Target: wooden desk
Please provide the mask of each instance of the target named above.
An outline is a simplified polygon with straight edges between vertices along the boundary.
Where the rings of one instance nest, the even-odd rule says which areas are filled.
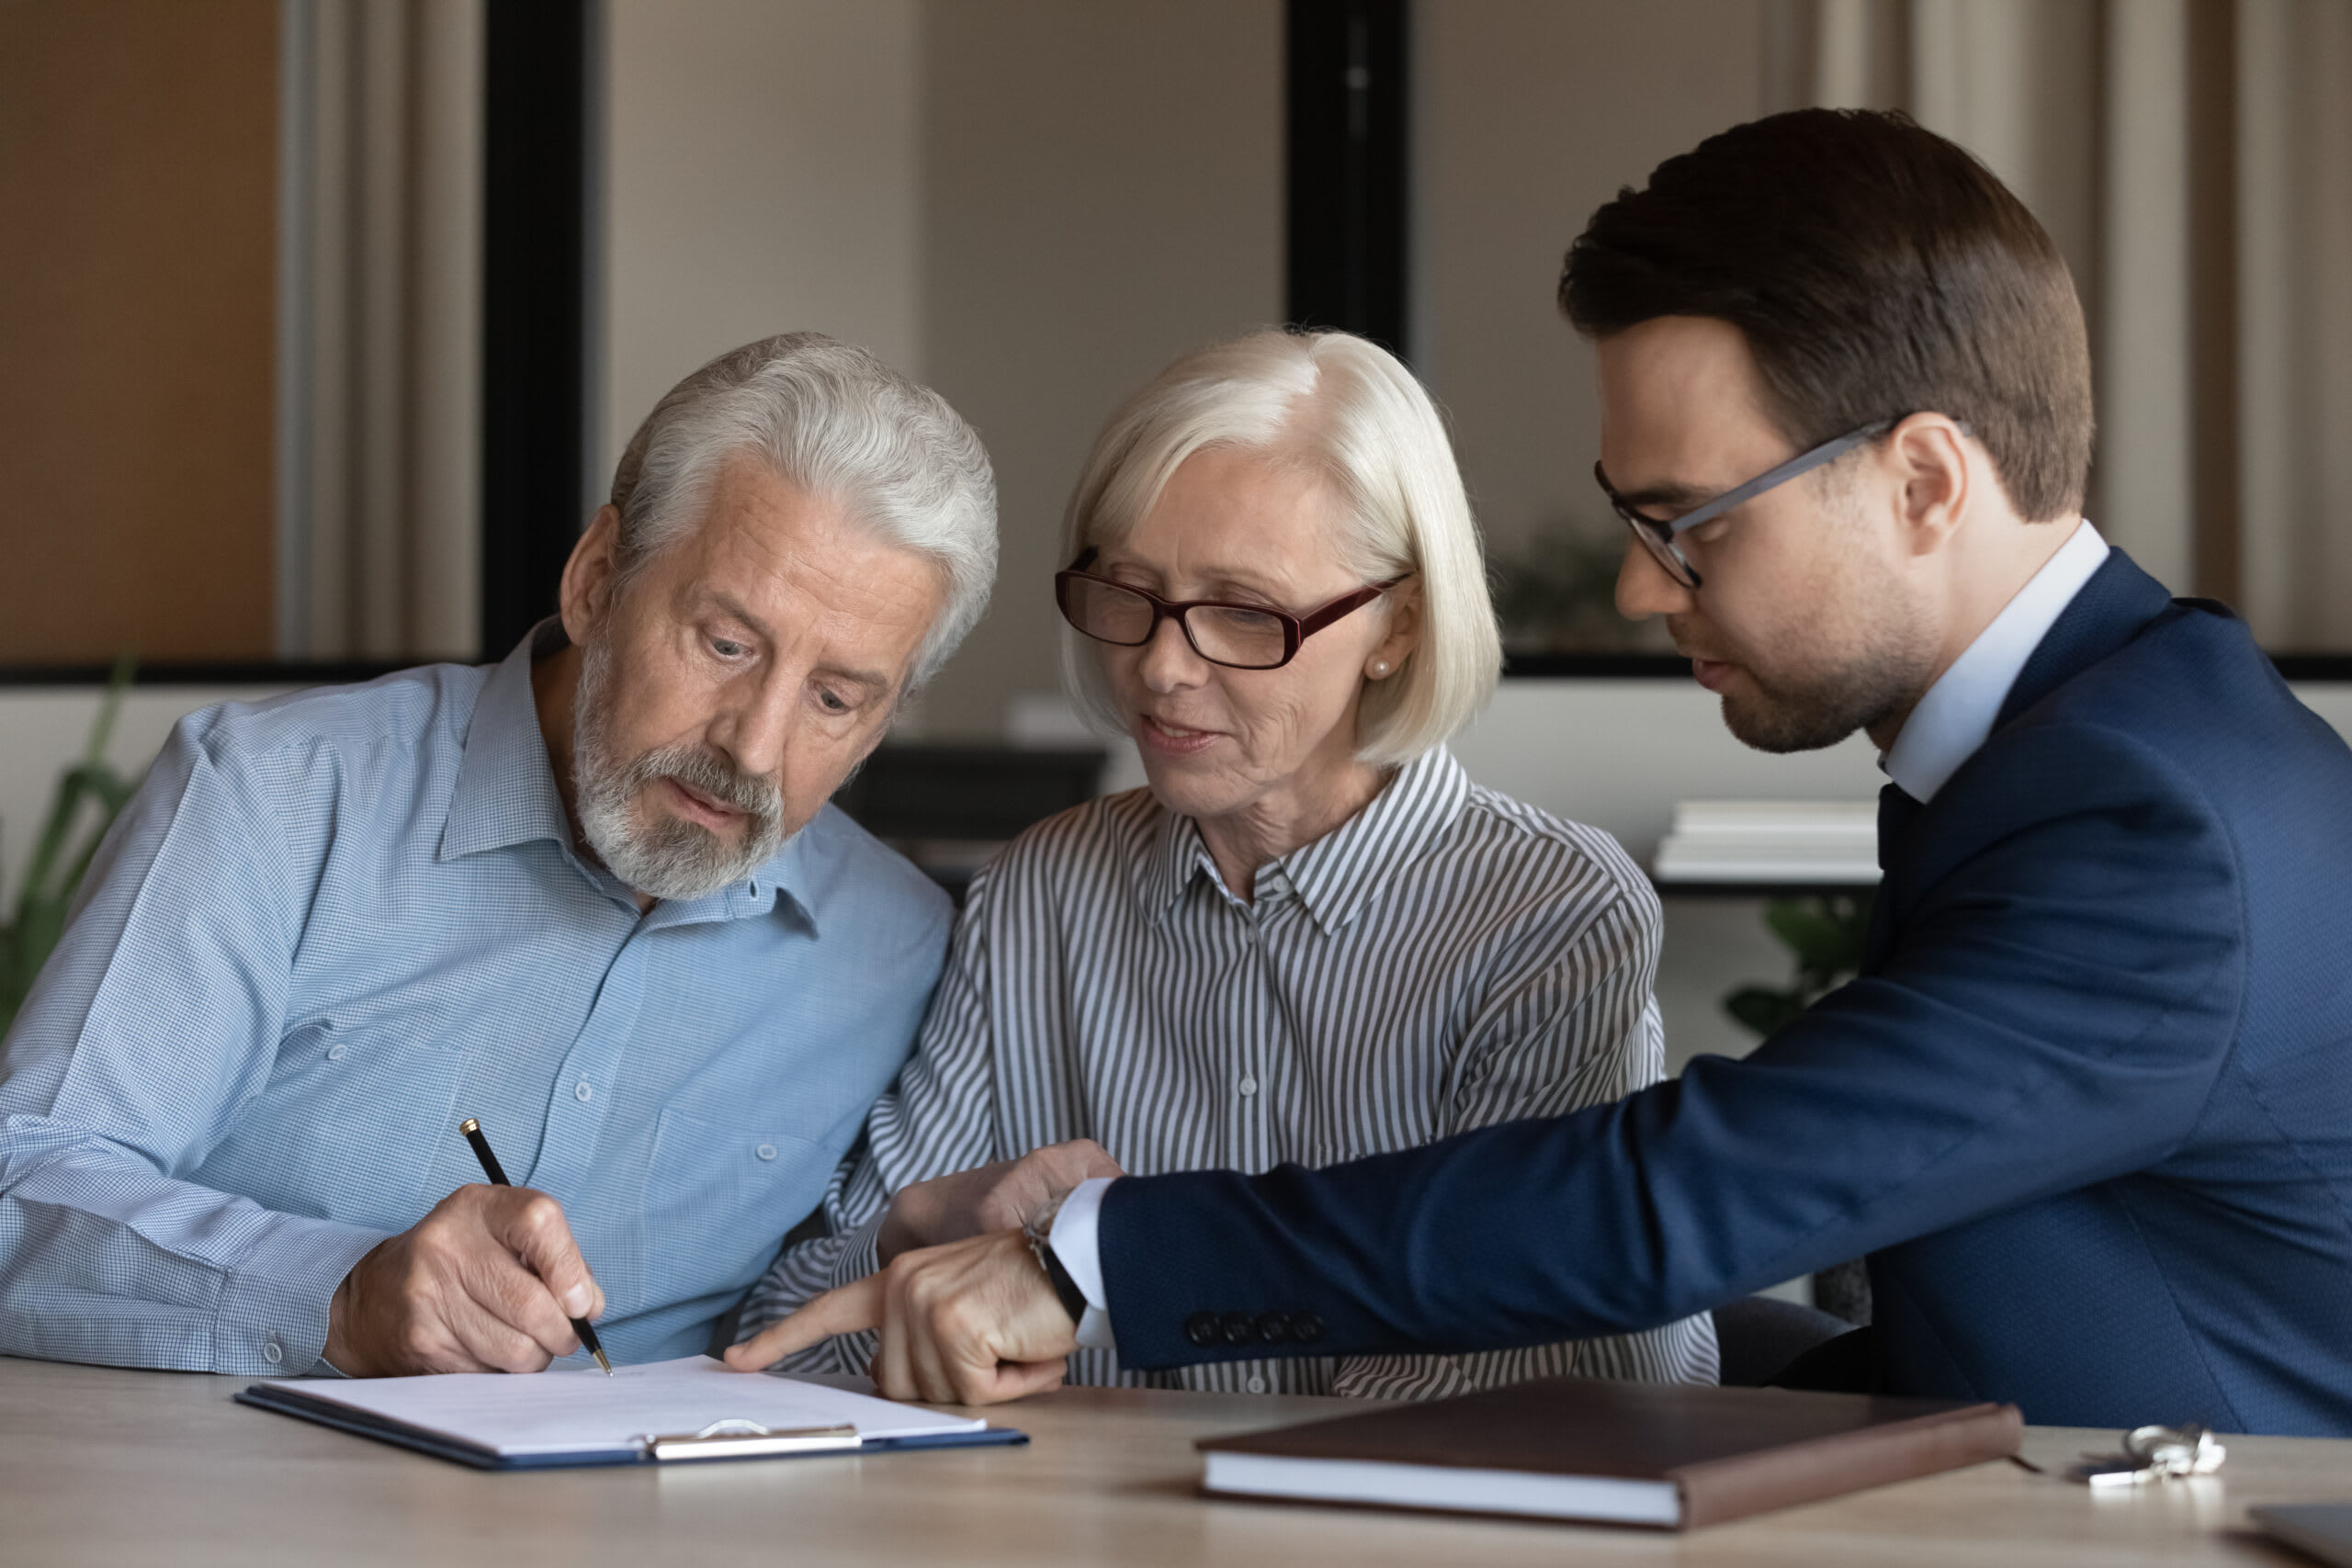
[[[1125,1563],[1251,1565],[1623,1562],[2001,1564],[2291,1563],[2301,1561],[2245,1532],[2247,1504],[2352,1497],[2352,1441],[2234,1438],[2223,1477],[2112,1497],[1999,1462],[1679,1537],[1635,1531],[1207,1500],[1195,1495],[1194,1438],[1313,1416],[1342,1401],[1073,1389],[991,1413],[1032,1433],[1029,1448],[638,1469],[486,1474],[229,1402],[244,1380],[58,1365],[0,1358],[0,1564],[385,1564],[404,1568],[705,1564],[849,1562],[927,1568]],[[2033,1429],[2029,1454],[2054,1463],[2115,1434]]]

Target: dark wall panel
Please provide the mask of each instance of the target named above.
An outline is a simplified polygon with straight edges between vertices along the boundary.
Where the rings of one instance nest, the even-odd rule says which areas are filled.
[[[490,0],[485,46],[486,140],[483,303],[482,654],[499,659],[537,619],[553,610],[560,570],[583,522],[582,468],[588,24],[582,0]]]
[[[1287,310],[1294,325],[1343,328],[1404,353],[1407,323],[1408,46],[1406,0],[1289,0],[1286,21]]]

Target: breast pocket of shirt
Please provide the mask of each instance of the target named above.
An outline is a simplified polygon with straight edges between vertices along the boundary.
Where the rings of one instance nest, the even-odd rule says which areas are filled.
[[[178,1173],[202,1184],[248,1196],[266,1208],[399,1232],[415,1224],[447,1190],[430,1190],[424,1181],[444,1140],[456,1136],[448,1108],[460,1060],[447,1053],[414,1050],[397,1032],[317,1018],[299,1023],[280,1039],[267,1078],[250,1084],[226,1120],[225,1134],[197,1168]]]
[[[646,1239],[648,1304],[673,1303],[715,1293],[731,1293],[747,1286],[773,1258],[784,1235],[816,1205],[830,1173],[818,1148],[804,1138],[784,1132],[753,1130],[667,1109],[661,1114],[642,1204]]]

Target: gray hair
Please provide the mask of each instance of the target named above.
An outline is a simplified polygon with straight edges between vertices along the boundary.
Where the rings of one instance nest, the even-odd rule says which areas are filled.
[[[985,612],[999,557],[994,479],[987,453],[974,430],[935,392],[888,367],[865,350],[811,332],[770,336],[719,355],[681,381],[646,416],[617,463],[609,502],[620,516],[617,556],[623,581],[689,528],[721,468],[737,453],[754,452],[794,486],[836,502],[883,539],[930,558],[944,580],[945,602],[918,652],[910,689],[933,676]]]
[[[1393,678],[1364,682],[1358,712],[1358,759],[1388,766],[1407,762],[1442,743],[1476,714],[1493,692],[1502,660],[1498,626],[1486,581],[1482,545],[1442,420],[1427,392],[1395,356],[1363,338],[1335,331],[1300,332],[1275,329],[1216,344],[1182,357],[1125,400],[1098,435],[1072,497],[1066,522],[1068,558],[1121,540],[1148,513],[1182,462],[1204,447],[1229,447],[1306,460],[1328,475],[1347,511],[1340,552],[1354,574],[1366,582],[1417,576],[1421,598],[1420,641]],[[1107,733],[1125,733],[1125,716],[1112,699],[1093,644],[1065,627],[1063,644],[1065,678],[1082,715]]]

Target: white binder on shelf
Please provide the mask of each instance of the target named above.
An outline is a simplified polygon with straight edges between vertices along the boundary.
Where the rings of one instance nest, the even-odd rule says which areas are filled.
[[[1872,802],[1682,801],[1676,807],[1671,830],[1661,844],[1654,866],[1660,886],[1680,883],[1730,884],[1740,883],[1872,886],[1878,882],[1876,805]]]

